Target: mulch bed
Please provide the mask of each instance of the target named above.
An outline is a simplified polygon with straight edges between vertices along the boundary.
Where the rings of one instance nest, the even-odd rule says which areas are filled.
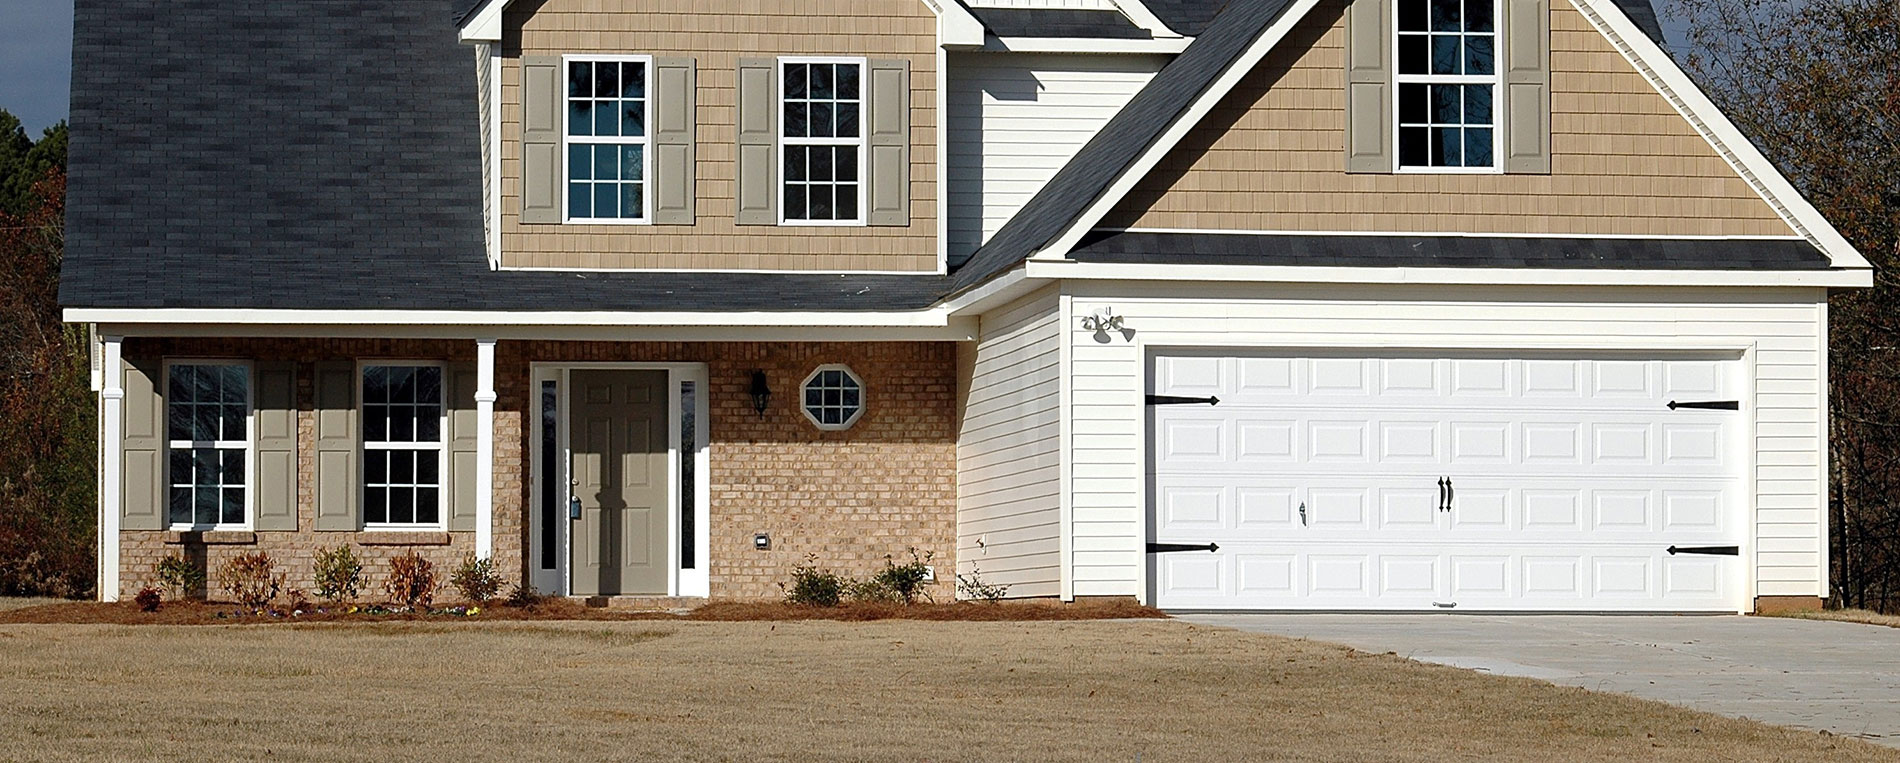
[[[0,624],[241,625],[285,623],[418,621],[441,622],[474,621],[713,621],[720,622],[825,620],[843,621],[906,620],[949,621],[1060,621],[1166,617],[1164,612],[1129,601],[1081,602],[1070,604],[1012,602],[894,605],[856,603],[827,608],[771,602],[713,602],[684,613],[591,607],[574,600],[553,599],[526,606],[495,605],[481,608],[477,613],[419,612],[371,613],[330,606],[300,614],[247,614],[234,604],[190,601],[165,602],[157,612],[141,612],[135,603],[68,602],[0,612]]]

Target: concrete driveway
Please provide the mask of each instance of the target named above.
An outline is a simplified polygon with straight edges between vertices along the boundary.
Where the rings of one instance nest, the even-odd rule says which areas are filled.
[[[1344,644],[1369,653],[1393,652],[1416,660],[1637,696],[1720,714],[1864,738],[1900,748],[1900,629],[1856,624],[1759,617],[1390,615],[1267,615],[1209,614],[1178,616],[1186,622]]]

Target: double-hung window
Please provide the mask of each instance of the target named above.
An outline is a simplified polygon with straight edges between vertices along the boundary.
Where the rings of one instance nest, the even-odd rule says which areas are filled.
[[[444,434],[446,420],[443,405],[444,368],[439,365],[365,365],[362,370],[363,525],[368,529],[442,529],[445,503],[442,476],[446,472]]]
[[[1495,168],[1499,133],[1494,98],[1499,89],[1496,26],[1498,0],[1394,0],[1397,17],[1397,156],[1400,169],[1491,171]]]
[[[603,223],[644,223],[650,221],[650,196],[647,192],[650,155],[648,151],[650,56],[567,56],[564,61],[567,75],[566,116],[566,219],[570,222]]]
[[[864,157],[862,78],[865,60],[856,58],[813,58],[791,57],[780,59],[780,84],[781,222],[796,224],[861,224],[864,186],[860,173]]]
[[[243,529],[249,526],[249,489],[252,432],[250,366],[233,362],[182,362],[168,365],[165,397],[168,451],[168,521],[174,528],[202,529]]]

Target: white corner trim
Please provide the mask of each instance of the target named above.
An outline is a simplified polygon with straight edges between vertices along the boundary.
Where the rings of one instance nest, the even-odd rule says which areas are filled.
[[[494,426],[495,404],[497,398],[495,387],[495,338],[477,339],[477,388],[475,394],[477,412],[475,554],[479,559],[488,559],[493,557]]]
[[[985,28],[975,16],[955,0],[923,0],[924,4],[938,17],[938,43],[940,48],[957,48],[980,47],[984,42]]]
[[[1422,284],[1443,285],[1550,286],[1622,286],[1723,287],[1732,286],[1834,288],[1864,288],[1872,285],[1871,269],[1843,269],[1798,271],[1700,270],[1608,270],[1493,268],[1344,267],[1090,263],[1067,260],[1030,260],[1025,269],[1028,278],[1045,279],[1239,282],[1262,283]]]
[[[1857,251],[1741,132],[1672,59],[1609,0],[1570,0],[1573,5],[1711,146],[1793,229],[1808,239],[1829,256],[1836,268],[1870,268],[1870,263]]]
[[[1101,54],[1179,54],[1193,42],[1193,38],[1168,37],[1145,40],[1141,39],[1121,39],[997,37],[985,43],[982,49],[987,52]]]
[[[1031,260],[1061,259],[1068,252],[1196,125],[1285,38],[1292,28],[1318,4],[1318,0],[1294,0],[1293,4],[1260,35],[1168,128],[1158,139],[1143,152],[1067,230],[1047,246],[1032,255]]]
[[[512,0],[488,0],[483,5],[468,17],[460,29],[459,38],[463,43],[483,42],[500,43],[502,36],[502,22],[503,12]]]
[[[502,166],[501,157],[503,145],[502,134],[502,106],[501,102],[502,62],[498,42],[489,44],[489,75],[488,79],[489,129],[488,175],[489,195],[489,260],[491,270],[499,269],[502,261]]]
[[[101,601],[110,602],[118,601],[120,594],[120,520],[123,510],[123,412],[124,398],[121,337],[107,335],[103,340],[105,374],[101,392],[101,442],[103,454],[98,505],[99,557],[98,593]]]
[[[1139,0],[1109,0],[1125,16],[1138,26],[1149,31],[1156,38],[1172,37],[1179,38],[1184,36],[1170,28]]]

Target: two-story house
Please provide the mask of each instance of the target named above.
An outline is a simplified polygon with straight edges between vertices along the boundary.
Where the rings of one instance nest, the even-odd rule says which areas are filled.
[[[305,586],[314,550],[349,543],[377,567],[412,550],[449,566],[467,554],[493,558],[510,581],[558,595],[621,598],[769,598],[802,560],[861,575],[912,548],[931,555],[939,599],[973,570],[1018,598],[1134,597],[1170,609],[1717,611],[1817,605],[1827,591],[1827,293],[1871,284],[1870,267],[1671,61],[1647,0],[456,0],[78,2],[68,239],[61,297],[71,321],[95,324],[100,418],[100,595],[110,601],[151,581],[156,560],[268,550]]]

